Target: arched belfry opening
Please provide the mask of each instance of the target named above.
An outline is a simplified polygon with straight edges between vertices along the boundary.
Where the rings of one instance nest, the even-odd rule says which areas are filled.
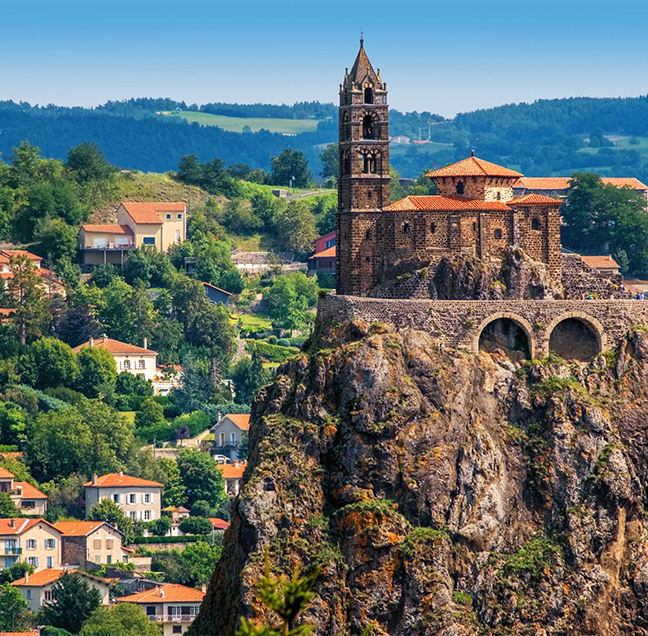
[[[510,318],[503,317],[492,320],[484,327],[479,337],[479,350],[492,354],[498,351],[510,359],[516,361],[520,361],[524,359],[530,359],[531,355],[531,345],[527,331],[519,324]]]
[[[365,115],[362,121],[363,139],[376,139],[376,127],[374,124],[373,119],[371,115]]]
[[[554,327],[550,335],[549,344],[549,351],[561,357],[566,360],[589,361],[601,353],[601,344],[599,335],[594,327],[582,319],[571,317],[563,320]]]
[[[367,104],[372,104],[374,103],[373,98],[373,90],[371,87],[367,87],[364,91],[364,103]]]

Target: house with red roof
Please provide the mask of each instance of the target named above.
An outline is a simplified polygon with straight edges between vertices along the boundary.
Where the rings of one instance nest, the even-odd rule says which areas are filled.
[[[117,473],[98,476],[94,474],[91,481],[84,484],[86,507],[86,516],[92,506],[104,499],[109,499],[120,506],[126,516],[134,520],[151,521],[160,518],[161,510],[161,496],[163,484],[126,475],[121,471]]]
[[[171,245],[184,241],[186,237],[186,202],[121,202],[116,212],[117,223],[104,225],[90,224],[82,225],[78,234],[78,247],[84,264],[93,265],[110,263],[115,264],[123,264],[125,251],[142,246],[150,246],[160,251],[167,251]]]
[[[247,464],[236,460],[230,464],[218,464],[217,467],[221,472],[225,481],[225,488],[228,494],[233,497],[239,495],[241,484],[242,484],[244,472]]]
[[[123,561],[122,542],[123,535],[118,529],[104,521],[93,521],[89,520],[81,521],[59,521],[53,525],[61,532],[62,554],[62,565],[67,566],[86,567],[90,564],[98,565],[105,564],[109,565]]]
[[[240,460],[238,449],[243,439],[244,434],[248,433],[250,416],[249,414],[225,414],[209,431],[214,434],[214,438],[213,453],[229,458],[231,460]]]
[[[102,605],[109,605],[110,601],[109,594],[110,583],[102,578],[94,576],[86,572],[66,569],[50,569],[38,571],[32,574],[26,573],[24,577],[10,584],[19,589],[32,612],[37,612],[44,604],[53,600],[52,590],[54,586],[65,573],[83,577],[91,586],[100,592]]]
[[[4,492],[9,494],[16,507],[23,513],[33,515],[44,515],[47,510],[48,497],[34,486],[27,482],[16,481],[14,474],[4,468],[0,468],[0,492]]]
[[[315,275],[319,273],[326,273],[335,274],[336,242],[336,232],[334,231],[317,238],[315,246],[315,254],[308,259],[308,276]]]
[[[57,294],[64,295],[65,289],[57,275],[51,270],[42,265],[42,257],[25,250],[14,250],[4,249],[0,251],[0,276],[4,281],[8,281],[13,275],[11,271],[11,263],[12,257],[20,256],[24,256],[31,262],[40,278],[42,286],[45,288],[49,295]]]
[[[554,197],[563,199],[568,194],[571,177],[521,177],[513,184],[513,192],[516,197],[531,193]],[[600,177],[603,185],[612,185],[618,188],[627,187],[634,190],[642,196],[648,201],[648,186],[635,178]]]
[[[0,519],[0,545],[4,545],[4,549],[0,555],[0,569],[7,568],[19,562],[26,562],[37,570],[46,569],[55,569],[61,567],[61,532],[51,524],[42,518],[10,518],[8,519]]]
[[[178,584],[165,584],[152,589],[145,590],[137,593],[117,598],[116,603],[132,603],[138,605],[149,619],[161,625],[163,629],[164,636],[169,636],[177,634],[184,634],[200,611],[200,607],[205,595],[205,589],[199,590]]]

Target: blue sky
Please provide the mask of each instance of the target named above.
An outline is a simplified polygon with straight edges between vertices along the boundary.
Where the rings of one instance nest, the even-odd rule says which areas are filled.
[[[462,2],[393,2],[389,1],[333,2],[292,1],[288,2],[90,1],[52,2],[0,2],[0,99],[87,106],[135,96],[166,97],[192,102],[287,103],[303,100],[335,101],[345,66],[351,67],[357,52],[360,29],[364,30],[366,51],[388,85],[390,106],[403,110],[429,110],[449,117],[458,112],[513,102],[568,96],[635,96],[648,93],[648,40],[645,36],[648,2],[524,2]]]

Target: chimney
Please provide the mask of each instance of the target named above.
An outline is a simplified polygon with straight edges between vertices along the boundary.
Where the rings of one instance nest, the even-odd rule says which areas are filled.
[[[205,593],[206,593],[206,585],[204,582],[201,587],[202,592]]]
[[[108,338],[106,334],[104,332],[103,337],[103,341],[104,343],[107,342]]]
[[[92,347],[94,346],[94,338],[91,336],[89,340],[89,346]]]
[[[144,337],[143,340],[143,347],[144,349],[148,349],[148,342],[147,337]]]
[[[122,471],[121,469],[119,473],[120,477],[123,477],[124,475],[123,469]]]
[[[218,416],[218,420],[219,422],[222,418],[222,415],[220,410],[219,410],[217,416]]]
[[[239,467],[239,463],[238,460],[234,460],[233,464],[234,468],[238,468]]]
[[[165,594],[164,595],[164,590],[161,588],[160,587],[158,594],[158,595],[160,598],[164,598]]]
[[[98,481],[98,476],[96,472],[94,472],[92,478],[92,483],[93,485],[97,485]]]
[[[13,528],[15,528],[15,519],[13,518],[12,517],[9,521],[9,526]]]

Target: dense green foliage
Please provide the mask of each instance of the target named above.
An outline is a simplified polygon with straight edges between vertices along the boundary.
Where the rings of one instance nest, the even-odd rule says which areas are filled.
[[[54,627],[62,628],[73,634],[77,634],[81,629],[84,623],[97,609],[101,603],[101,594],[97,589],[91,586],[82,575],[65,573],[52,587],[52,600],[44,603],[40,613],[43,622]]]
[[[162,627],[151,621],[142,611],[138,605],[127,603],[119,603],[109,608],[101,607],[94,612],[84,624],[79,636],[162,636]]]

